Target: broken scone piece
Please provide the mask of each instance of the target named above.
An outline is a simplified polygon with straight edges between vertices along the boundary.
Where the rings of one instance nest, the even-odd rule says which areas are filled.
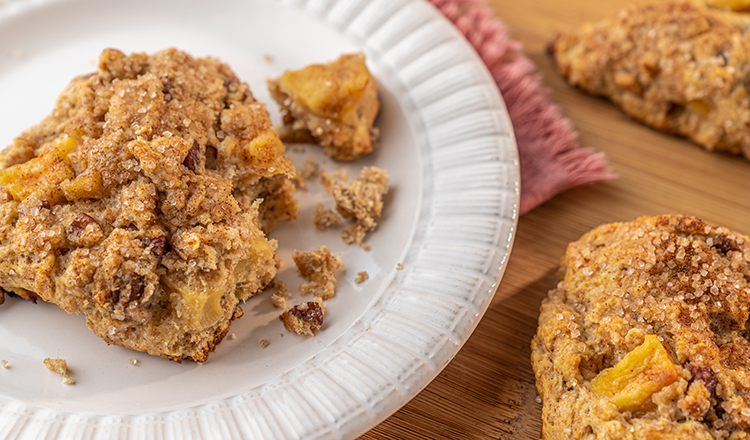
[[[314,333],[320,329],[324,321],[325,307],[320,299],[316,298],[315,300],[311,301],[302,302],[286,310],[280,315],[280,319],[287,330],[300,334],[305,334],[314,337]]]
[[[375,219],[380,217],[383,207],[383,200],[388,191],[388,177],[385,170],[375,167],[364,167],[357,178],[346,184],[341,183],[333,185],[331,190],[338,212],[345,218],[353,220],[356,224],[345,227],[341,235],[345,243],[350,244],[355,243],[367,249],[368,247],[364,240],[367,234],[375,229],[377,225]]]
[[[748,338],[748,316],[750,312],[750,238],[689,216],[641,217],[631,222],[607,224],[596,228],[568,246],[559,272],[561,279],[541,305],[538,330],[532,342],[532,364],[543,407],[543,439],[746,439],[750,433],[750,399],[746,384],[750,383],[750,342]]]
[[[137,53],[127,55],[109,48],[101,54],[97,71],[74,79],[61,95],[52,113],[36,126],[21,134],[0,156],[0,287],[28,298],[30,292],[70,313],[83,314],[89,328],[106,342],[178,361],[189,359],[202,362],[227,333],[231,321],[243,315],[239,303],[260,292],[273,281],[279,264],[275,240],[268,240],[263,232],[278,222],[296,217],[297,211],[291,180],[295,172],[266,110],[226,65],[210,58],[196,58],[172,48],[152,55]]]
[[[332,255],[328,247],[324,245],[310,252],[299,252],[296,248],[293,252],[292,257],[300,273],[308,281],[299,285],[299,291],[301,295],[312,294],[322,300],[328,300],[334,296],[336,279],[334,275],[334,271],[344,268],[344,264],[339,255]]]
[[[746,84],[750,69],[750,19],[747,15],[714,9],[692,1],[664,1],[630,6],[613,17],[583,26],[577,30],[558,34],[550,43],[549,50],[561,75],[571,84],[593,94],[607,97],[632,117],[662,131],[686,137],[709,150],[719,150],[750,158],[750,92]]]
[[[335,61],[327,64],[314,64],[297,71],[286,71],[281,77],[268,81],[270,95],[279,103],[284,123],[279,130],[281,138],[286,142],[314,142],[323,146],[326,154],[338,160],[347,161],[353,160],[371,152],[377,137],[377,129],[372,126],[380,108],[378,97],[378,83],[366,68],[364,55],[360,53],[343,55]]]

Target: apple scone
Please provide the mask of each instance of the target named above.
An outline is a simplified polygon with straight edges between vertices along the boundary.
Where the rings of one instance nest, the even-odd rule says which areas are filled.
[[[196,58],[172,48],[152,55],[137,53],[127,55],[109,48],[100,55],[97,72],[75,78],[60,96],[52,113],[38,124],[16,138],[0,155],[0,288],[28,298],[29,291],[71,313],[83,314],[90,329],[105,342],[175,360],[203,361],[227,333],[231,320],[243,315],[239,303],[260,292],[273,282],[279,263],[275,242],[263,234],[279,222],[297,217],[292,180],[295,172],[264,106],[255,100],[248,87],[225,64],[210,58]]]
[[[750,73],[750,16],[708,7],[692,1],[667,1],[630,6],[613,17],[585,25],[574,31],[560,33],[550,42],[549,49],[559,72],[570,84],[590,93],[608,98],[630,116],[659,130],[686,137],[709,150],[723,151],[750,158],[750,96],[746,81]]]
[[[282,140],[290,142],[314,142],[323,146],[326,154],[337,160],[350,161],[372,152],[378,135],[377,129],[373,125],[380,108],[378,96],[378,82],[370,73],[365,64],[365,58],[362,53],[343,55],[335,61],[327,64],[314,64],[299,70],[285,72],[278,78],[269,81],[268,85],[271,96],[279,104],[282,116],[282,126],[278,129]]]
[[[543,406],[543,439],[745,439],[750,431],[750,331],[748,325],[750,302],[750,238],[692,217],[667,216],[639,218],[632,222],[602,225],[569,245],[560,269],[561,280],[541,306],[538,331],[532,342],[532,363]]]

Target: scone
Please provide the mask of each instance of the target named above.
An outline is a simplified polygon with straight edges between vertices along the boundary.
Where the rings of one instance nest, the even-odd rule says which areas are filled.
[[[26,296],[29,291],[69,312],[84,315],[90,330],[109,343],[171,359],[203,361],[228,332],[230,321],[242,315],[239,304],[272,283],[279,264],[275,240],[268,240],[262,230],[297,214],[290,181],[295,171],[270,121],[265,106],[255,101],[247,85],[238,80],[227,66],[211,58],[197,59],[173,49],[151,55],[122,53],[111,49],[102,52],[96,73],[75,78],[63,92],[52,113],[39,124],[20,135],[0,155],[0,288]]]
[[[560,269],[561,280],[541,306],[538,331],[532,342],[532,363],[543,405],[543,439],[744,439],[750,431],[750,334],[747,325],[750,302],[750,243],[747,237],[688,216],[640,217],[633,222],[604,225],[593,230],[569,245]]]
[[[268,82],[269,90],[273,99],[279,103],[284,123],[279,130],[282,140],[290,142],[314,142],[323,146],[326,154],[337,160],[350,161],[372,152],[378,131],[372,126],[380,108],[378,96],[378,83],[366,67],[364,54],[345,54],[332,63],[311,65],[299,70],[286,72],[281,76]]]
[[[629,7],[613,17],[585,25],[578,30],[559,34],[550,42],[549,49],[560,74],[571,84],[593,94],[607,97],[630,116],[660,130],[688,138],[709,150],[720,150],[750,158],[750,98],[746,81],[750,73],[750,16],[706,7],[687,1],[667,1]]]

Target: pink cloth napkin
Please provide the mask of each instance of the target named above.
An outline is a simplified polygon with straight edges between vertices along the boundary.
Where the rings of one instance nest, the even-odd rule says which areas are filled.
[[[596,152],[590,148],[581,148],[578,141],[578,135],[570,121],[562,116],[558,108],[552,101],[532,61],[523,55],[520,43],[510,39],[504,25],[481,0],[429,0],[449,18],[475,48],[494,78],[504,99],[513,125],[518,146],[520,161],[521,187],[520,214],[524,214],[563,191],[577,186],[615,178],[615,174],[609,167],[604,153]]]

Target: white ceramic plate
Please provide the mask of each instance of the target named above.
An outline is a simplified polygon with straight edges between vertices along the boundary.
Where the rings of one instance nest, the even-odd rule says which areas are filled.
[[[299,165],[309,154],[318,158],[325,170],[345,168],[353,178],[365,164],[387,168],[391,182],[383,217],[369,240],[372,251],[342,244],[337,231],[318,232],[310,223],[315,202],[333,205],[316,181],[298,195],[302,210],[298,222],[280,227],[272,235],[281,241],[280,254],[287,264],[278,276],[294,290],[300,281],[290,261],[291,249],[310,250],[324,243],[343,257],[347,268],[338,275],[337,296],[327,304],[327,321],[319,334],[311,338],[285,332],[267,293],[246,303],[244,316],[231,327],[235,338],[226,338],[207,363],[182,365],[116,347],[108,347],[86,329],[83,317],[69,316],[53,305],[10,299],[0,309],[0,358],[9,361],[9,368],[0,370],[0,439],[119,439],[348,438],[361,434],[394,412],[427,385],[458,351],[478,323],[490,302],[506,266],[516,227],[519,187],[517,154],[507,113],[491,77],[467,42],[431,5],[420,0],[240,0],[202,1],[0,0],[0,144],[8,145],[13,137],[49,113],[59,92],[73,76],[93,70],[102,48],[151,52],[173,46],[197,56],[214,56],[229,64],[267,106],[276,122],[279,116],[266,91],[265,79],[310,63],[333,60],[342,52],[363,51],[382,86],[381,149],[364,159],[344,165],[327,160],[315,146],[291,155]],[[62,385],[61,378],[41,365],[45,357],[67,358],[75,385]],[[359,271],[367,271],[371,279],[359,285],[353,281]],[[265,350],[259,346],[261,338],[271,342]],[[127,362],[132,356],[140,361],[136,367]]]

